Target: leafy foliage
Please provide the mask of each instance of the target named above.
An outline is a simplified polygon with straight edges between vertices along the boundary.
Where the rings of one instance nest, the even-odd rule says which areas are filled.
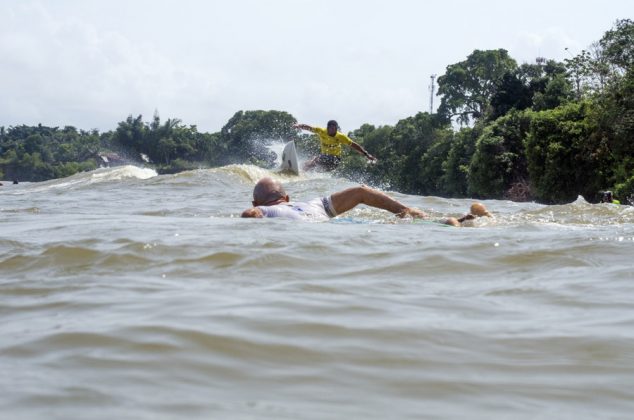
[[[517,63],[509,56],[507,51],[503,49],[485,51],[475,50],[465,61],[447,66],[446,73],[438,78],[438,94],[443,96],[438,113],[448,117],[457,117],[458,123],[467,124],[473,119],[477,120],[490,111],[491,100],[503,78],[505,74],[511,72],[517,68]]]
[[[142,154],[148,157],[150,161],[168,168],[175,159],[213,163],[217,160],[217,153],[215,147],[218,141],[218,136],[210,134],[198,132],[196,126],[185,127],[179,119],[169,119],[162,124],[156,112],[151,123],[144,123],[141,115],[135,118],[130,116],[124,121],[119,123],[109,142],[112,147],[125,154],[132,155],[132,160],[139,161]]]
[[[535,196],[542,201],[553,203],[564,203],[575,199],[579,193],[590,198],[605,185],[606,179],[601,169],[609,165],[604,155],[598,152],[588,140],[595,127],[591,118],[589,102],[572,103],[556,109],[538,112],[532,120],[526,143],[527,149],[528,169]]]
[[[607,31],[599,42],[603,52],[606,61],[614,74],[623,74],[627,72],[631,72],[634,65],[634,22],[630,19],[625,19],[621,20],[617,20],[613,29]]]
[[[336,175],[388,189],[394,189],[407,193],[465,197],[534,199],[548,203],[560,203],[574,200],[580,194],[593,201],[599,190],[611,189],[623,203],[634,194],[634,22],[626,18],[619,21],[586,51],[562,62],[540,59],[534,64],[517,65],[505,50],[476,50],[463,61],[447,66],[446,74],[438,78],[441,103],[437,114],[420,113],[386,126],[363,125],[348,135],[378,158],[377,164],[368,165],[363,157],[347,148]],[[84,131],[69,127],[19,126],[0,129],[0,177],[36,181],[65,176],[105,164],[147,161],[162,173],[238,163],[246,163],[271,168],[276,158],[268,147],[272,142],[295,140],[299,152],[306,158],[319,152],[319,140],[314,134],[299,134],[292,126],[297,120],[285,111],[237,111],[218,133],[200,133],[195,125],[186,126],[178,118],[161,121],[157,113],[148,124],[139,116],[130,116],[110,132]],[[454,119],[463,126],[457,131],[451,126]]]
[[[0,130],[0,167],[6,178],[14,180],[37,181],[67,176],[81,170],[91,170],[97,168],[97,152],[99,148],[99,137],[97,132],[78,131],[75,127],[68,126],[60,130],[58,127],[47,127],[40,125],[33,127],[23,125]]]
[[[503,198],[507,190],[515,183],[528,178],[526,157],[524,144],[533,113],[513,111],[498,119],[484,129],[483,133],[479,137],[476,143],[475,151],[471,159],[468,179],[470,192],[479,197]]]
[[[453,136],[446,161],[443,164],[443,175],[441,179],[442,190],[445,195],[456,197],[468,197],[468,173],[471,158],[473,155],[477,138],[481,130],[481,126],[476,125],[474,128],[463,128]]]
[[[494,120],[514,110],[522,110],[530,108],[537,110],[551,109],[566,103],[573,99],[572,85],[566,78],[566,70],[565,66],[552,60],[548,60],[543,64],[523,64],[513,71],[505,73],[498,85],[496,90],[491,99],[491,106],[488,120]]]
[[[250,163],[267,167],[272,167],[275,161],[275,154],[265,147],[275,141],[288,141],[296,138],[296,132],[292,126],[297,121],[294,117],[286,112],[276,111],[238,111],[220,131],[220,140],[223,150],[221,163],[225,164],[232,163]]]

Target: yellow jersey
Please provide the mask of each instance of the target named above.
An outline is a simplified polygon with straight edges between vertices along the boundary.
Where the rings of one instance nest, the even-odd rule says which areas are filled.
[[[349,145],[353,142],[351,139],[343,133],[337,132],[334,137],[328,135],[327,129],[322,128],[318,127],[314,127],[313,132],[319,136],[321,144],[321,153],[328,155],[336,156],[340,157],[342,153],[342,144]]]

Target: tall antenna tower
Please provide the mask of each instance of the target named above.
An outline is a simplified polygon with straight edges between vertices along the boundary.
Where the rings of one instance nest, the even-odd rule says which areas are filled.
[[[430,77],[431,81],[429,88],[430,94],[430,102],[429,115],[433,114],[433,101],[435,89],[435,82],[436,74],[432,74]]]

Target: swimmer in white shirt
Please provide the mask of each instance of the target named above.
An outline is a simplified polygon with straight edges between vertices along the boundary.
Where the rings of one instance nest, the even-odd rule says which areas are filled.
[[[361,204],[386,210],[402,218],[409,216],[415,218],[427,219],[429,216],[424,212],[416,208],[406,206],[382,192],[363,185],[347,189],[322,198],[314,199],[308,202],[291,202],[281,183],[269,177],[265,177],[258,181],[253,192],[253,207],[246,210],[242,213],[242,217],[249,218],[280,217],[294,219],[321,220],[328,220],[349,210]],[[460,226],[463,221],[473,219],[477,216],[492,216],[481,203],[475,203],[471,208],[471,212],[460,218],[450,217],[440,222],[454,226]]]

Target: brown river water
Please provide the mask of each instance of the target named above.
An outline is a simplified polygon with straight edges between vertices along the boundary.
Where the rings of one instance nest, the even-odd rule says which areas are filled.
[[[328,223],[241,219],[239,213],[250,205],[252,187],[262,175],[281,177],[291,197],[303,201],[355,185],[349,181],[322,175],[286,177],[252,166],[239,165],[158,176],[152,170],[128,166],[100,170],[54,181],[0,186],[0,418],[5,419],[532,419],[631,419],[634,415],[634,207],[578,201],[558,206],[485,200],[495,218],[476,220],[470,228],[451,228],[432,223],[397,219],[387,212],[362,206]],[[401,201],[437,215],[462,215],[472,201],[387,193]]]

